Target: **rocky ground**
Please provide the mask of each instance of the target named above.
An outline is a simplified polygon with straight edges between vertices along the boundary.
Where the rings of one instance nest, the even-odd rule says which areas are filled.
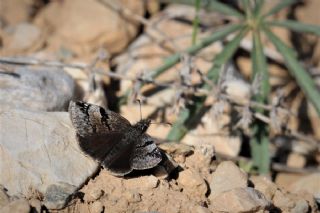
[[[308,131],[297,139],[271,131],[270,153],[272,158],[279,160],[272,163],[272,170],[268,176],[259,176],[249,171],[250,159],[244,133],[225,127],[235,126],[231,103],[220,103],[219,117],[210,110],[204,114],[200,122],[178,143],[168,143],[165,139],[171,127],[165,123],[175,123],[180,106],[184,105],[185,100],[176,98],[181,90],[174,88],[157,89],[154,85],[148,85],[137,91],[139,84],[137,79],[163,63],[163,58],[191,46],[192,22],[195,15],[193,6],[179,5],[160,5],[157,0],[139,1],[72,0],[53,1],[31,0],[0,0],[0,212],[97,212],[196,212],[200,213],[215,212],[319,212],[320,200],[319,141],[319,118],[305,100],[303,95],[294,95],[288,104],[293,115],[304,109],[304,118],[290,117],[286,125],[297,133],[302,127],[308,127]],[[67,109],[70,100],[82,100],[115,110],[133,123],[140,119],[140,107],[135,101],[138,97],[142,102],[142,118],[151,118],[155,124],[151,125],[148,132],[154,138],[166,157],[157,167],[143,171],[136,171],[124,177],[114,177],[80,150]],[[225,93],[239,103],[248,101],[250,97],[250,85],[245,81],[251,74],[249,35],[244,40],[230,67],[244,78],[222,82]],[[189,67],[195,67],[205,74],[212,64],[212,60],[224,47],[224,42],[216,42],[198,53],[198,57],[191,58],[187,56],[181,58],[181,63],[157,78],[156,82],[176,82]],[[284,67],[283,60],[270,43],[265,42],[272,87],[281,87],[288,94],[296,89]],[[201,26],[200,39],[234,19],[216,13],[203,10],[200,14]],[[297,20],[319,26],[319,0],[309,0],[295,9]],[[316,37],[306,36],[301,51],[313,50],[313,54],[305,62],[316,71],[320,66],[320,44]],[[118,108],[119,99],[129,88],[133,88],[128,103]],[[282,30],[275,31],[288,45],[295,45],[290,39],[290,32]],[[292,13],[291,8],[279,13],[274,19],[283,19]],[[201,79],[197,73],[190,73],[190,82],[197,84]],[[205,106],[211,107],[216,97],[209,97]]]

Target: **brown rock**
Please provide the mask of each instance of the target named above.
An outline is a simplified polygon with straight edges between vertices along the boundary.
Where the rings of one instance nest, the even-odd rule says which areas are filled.
[[[216,170],[213,174],[212,177],[210,184],[211,193],[209,198],[212,199],[216,196],[222,193],[222,192],[241,187],[242,188],[248,187],[247,186],[248,178],[246,173],[239,169],[233,162],[230,161],[226,161],[219,164]]]
[[[179,173],[178,183],[183,187],[183,189],[187,191],[187,193],[191,195],[192,196],[200,197],[204,197],[208,189],[204,180],[200,175],[199,173],[192,169],[187,169]]]
[[[19,23],[28,21],[30,18],[30,12],[32,11],[33,1],[10,0],[1,0],[0,11],[0,19],[3,19],[6,24],[10,25],[14,25]]]
[[[302,191],[306,191],[310,193],[314,196],[316,200],[320,200],[320,173],[315,173],[302,178],[294,183],[290,186],[290,191],[297,192]]]
[[[63,45],[65,47],[77,53],[87,53],[102,46],[106,48],[111,53],[115,53],[121,51],[136,34],[138,25],[137,22],[131,20],[130,22],[109,7],[96,0],[76,0],[74,1],[65,1],[61,2],[53,1],[36,17],[36,23],[44,28],[52,27],[47,30],[53,32],[50,41],[51,48],[58,49]],[[116,1],[107,1],[110,5],[114,5],[117,7],[129,9],[134,14],[139,15],[143,15],[143,2],[139,1],[130,1],[126,0]]]
[[[275,193],[274,197],[273,198],[273,204],[277,207],[281,208],[282,209],[290,209],[294,207],[295,206],[293,201],[285,195],[282,191],[278,190]]]
[[[303,177],[304,176],[300,174],[290,173],[278,173],[275,180],[275,184],[278,186],[287,190],[289,190],[291,185]]]
[[[157,187],[159,183],[159,179],[152,175],[148,176],[144,176],[136,178],[129,179],[124,182],[125,185],[127,189],[136,190],[149,190]]]
[[[19,199],[11,202],[7,205],[1,208],[0,207],[0,212],[5,213],[17,213],[15,212],[24,213],[29,213],[30,211],[30,206],[26,199]]]
[[[267,209],[270,205],[270,201],[267,200],[262,193],[252,188],[248,187],[244,188],[235,188],[228,191],[226,191],[216,196],[212,199],[211,200],[211,204],[209,207],[212,211],[227,212],[255,212],[259,210],[263,210]]]
[[[259,191],[263,193],[266,198],[270,200],[272,199],[278,187],[271,181],[266,177],[264,176],[252,176],[250,179],[253,184],[254,184],[254,188]]]
[[[298,168],[304,168],[304,167],[306,164],[306,157],[301,154],[297,153],[290,153],[288,156],[287,160],[287,164],[289,167]]]
[[[237,156],[240,151],[241,143],[240,137],[236,136],[230,136],[228,132],[224,132],[221,128],[222,126],[227,125],[230,121],[230,117],[224,114],[223,114],[217,118],[213,118],[211,114],[207,113],[202,117],[201,124],[196,127],[196,129],[192,130],[183,138],[182,143],[195,146],[201,144],[210,144],[214,146],[216,153],[224,154],[230,156]],[[221,136],[223,131],[226,135]]]
[[[30,200],[29,201],[30,206],[38,212],[41,212],[41,205],[42,205],[40,200],[38,199],[33,198]]]
[[[90,211],[88,212],[93,213],[99,213],[103,212],[104,207],[102,203],[99,201],[95,201],[97,202],[94,202],[91,204],[89,206]]]
[[[23,53],[29,51],[34,51],[36,50],[43,45],[44,39],[43,39],[41,30],[35,25],[27,23],[21,23],[14,27],[12,33],[9,34],[5,36],[4,37],[3,51],[4,51],[6,55],[11,54],[19,53]]]
[[[9,197],[6,192],[4,188],[1,186],[0,187],[0,208],[6,205],[10,202]]]
[[[85,201],[90,202],[98,200],[102,195],[103,197],[103,190],[95,188],[90,188],[86,194],[85,193],[84,199]]]
[[[316,212],[317,207],[316,206],[314,200],[308,200],[311,199],[307,196],[302,195],[304,194],[296,194],[284,192],[277,190],[273,198],[273,203],[276,207],[281,209],[284,212],[299,212],[304,213],[309,212],[310,209],[312,212]]]

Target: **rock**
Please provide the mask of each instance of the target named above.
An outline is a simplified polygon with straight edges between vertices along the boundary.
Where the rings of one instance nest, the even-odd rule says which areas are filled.
[[[1,155],[0,166],[0,183],[7,189],[10,196],[24,196],[28,197],[30,190],[34,190],[40,193],[44,198],[44,204],[49,208],[55,209],[63,207],[68,197],[73,193],[99,168],[99,164],[83,154],[78,145],[75,136],[75,132],[70,121],[68,113],[62,112],[58,113],[42,112],[33,112],[16,110],[10,111],[0,111],[0,136]]]
[[[9,197],[6,192],[4,188],[1,186],[0,187],[0,208],[6,205],[10,202]]]
[[[274,197],[273,198],[273,204],[277,207],[282,209],[282,210],[286,209],[284,210],[292,209],[295,205],[293,201],[281,191],[279,190],[278,189],[275,193]]]
[[[55,111],[65,111],[73,95],[74,88],[75,86],[72,78],[60,69],[50,68],[38,68],[18,67],[12,72],[0,72],[0,109],[9,109],[16,108],[26,110]]]
[[[2,0],[1,3],[1,8],[0,19],[4,21],[7,25],[15,25],[19,23],[28,21],[30,18],[30,12],[31,12],[34,5],[31,5],[36,2],[29,1],[13,0]]]
[[[315,173],[302,178],[294,183],[290,186],[290,191],[297,192],[302,191],[306,191],[312,194],[319,204],[320,202],[320,173]]]
[[[214,211],[215,213],[216,211],[223,212],[255,212],[259,210],[265,210],[271,205],[270,201],[266,199],[262,193],[254,189],[249,187],[244,187],[246,188],[235,188],[228,191],[226,191],[216,196],[212,199],[211,200],[210,210]]]
[[[191,146],[179,143],[161,143],[160,145],[159,143],[159,148],[166,152],[167,153],[171,155],[183,155],[185,156],[191,154],[193,152],[194,148]]]
[[[5,52],[7,56],[11,54],[18,53],[22,53],[28,51],[34,51],[40,48],[44,43],[44,39],[43,39],[41,30],[35,25],[28,23],[20,23],[13,28],[12,33],[8,33],[8,35],[5,34],[4,39],[3,51]]]
[[[198,206],[196,207],[194,212],[197,213],[211,213],[211,211],[209,209],[202,206]]]
[[[229,161],[225,161],[221,163],[220,163],[215,171],[212,175],[212,178],[210,184],[211,193],[209,198],[211,199],[216,196],[225,191],[241,187],[242,188],[248,187],[247,186],[248,178],[246,173],[239,169],[233,162]]]
[[[275,184],[281,188],[283,188],[287,190],[289,190],[291,185],[302,178],[304,176],[301,174],[291,173],[287,173],[283,172],[282,173],[278,173],[275,180]]]
[[[126,191],[124,194],[124,196],[127,200],[128,202],[133,203],[140,202],[141,200],[141,196],[138,192],[130,191]]]
[[[102,203],[100,201],[96,201],[89,205],[89,210],[90,208],[89,212],[92,213],[100,213],[104,211],[104,207]]]
[[[297,168],[304,168],[307,162],[306,159],[306,157],[298,153],[290,153],[288,156],[287,161],[287,165],[288,167]]]
[[[39,212],[41,212],[41,208],[42,204],[41,204],[40,200],[39,200],[35,198],[31,198],[33,199],[29,200],[29,203],[31,207],[33,210],[33,211],[41,213]]]
[[[187,191],[188,194],[193,197],[198,197],[203,198],[207,192],[207,186],[204,180],[200,175],[199,173],[194,170],[190,169],[187,169],[179,173],[179,178],[178,176],[177,182],[181,185],[183,189]]]
[[[136,190],[149,190],[157,187],[159,183],[159,181],[155,176],[151,175],[149,176],[144,176],[137,178],[133,178],[128,180],[124,183],[127,189]]]
[[[102,197],[104,193],[103,190],[95,188],[91,187],[93,188],[89,188],[88,192],[85,194],[84,199],[87,202],[92,202],[97,200],[101,197]]]
[[[71,2],[67,1],[59,2],[51,2],[36,16],[35,21],[38,25],[51,31],[51,37],[49,46],[54,49],[58,49],[62,46],[78,54],[85,54],[102,47],[106,48],[110,54],[117,53],[123,50],[127,45],[137,34],[139,24],[127,15],[122,16],[116,11],[112,9],[112,6],[127,9],[136,15],[144,15],[143,1],[131,1],[125,0],[117,1],[113,0],[107,2],[110,6],[104,4],[96,0],[76,0]],[[129,17],[131,21],[127,21]]]
[[[195,146],[194,153],[186,158],[186,167],[191,168],[196,168],[200,171],[209,173],[210,166],[214,156],[215,156],[215,150],[212,144],[202,144],[200,145]]]
[[[230,116],[223,114],[218,117],[220,118],[214,118],[211,113],[206,113],[202,118],[200,124],[193,130],[189,131],[189,133],[183,138],[182,143],[195,146],[202,144],[208,145],[209,144],[213,146],[217,154],[222,154],[230,156],[236,156],[240,153],[241,143],[240,137],[228,135],[230,133],[226,132],[224,136],[221,136],[222,132],[224,132],[220,127],[225,126],[230,122]]]
[[[270,180],[267,177],[263,176],[252,176],[250,179],[250,181],[254,184],[254,188],[259,191],[263,193],[266,198],[270,200],[272,199],[278,187]]]
[[[295,203],[295,207],[291,209],[291,211],[289,212],[296,213],[308,213],[309,211],[309,206],[307,201],[305,200],[299,200],[299,201]]]
[[[7,205],[1,208],[0,207],[0,212],[5,213],[29,213],[31,209],[29,204],[27,200],[23,199],[19,199],[11,202]]]
[[[309,197],[306,195],[300,194],[296,194],[285,192],[280,191],[282,190],[277,190],[273,198],[273,203],[275,207],[279,208],[284,212],[299,212],[303,213],[310,212],[315,212],[317,211],[312,211],[317,209],[317,207],[314,201],[312,200],[309,201]]]

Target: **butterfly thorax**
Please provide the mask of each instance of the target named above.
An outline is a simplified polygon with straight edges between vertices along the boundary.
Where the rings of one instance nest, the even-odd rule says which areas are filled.
[[[134,125],[133,127],[143,134],[144,133],[145,133],[150,125],[151,121],[150,119],[143,119],[141,120]]]

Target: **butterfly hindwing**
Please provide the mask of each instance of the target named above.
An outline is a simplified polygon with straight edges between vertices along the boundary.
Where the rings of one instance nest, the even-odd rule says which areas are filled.
[[[131,159],[132,168],[135,169],[140,170],[152,168],[156,166],[162,159],[161,153],[151,137],[147,134],[143,134],[140,138],[139,137],[136,144],[135,145],[135,149],[133,150],[132,161]]]

